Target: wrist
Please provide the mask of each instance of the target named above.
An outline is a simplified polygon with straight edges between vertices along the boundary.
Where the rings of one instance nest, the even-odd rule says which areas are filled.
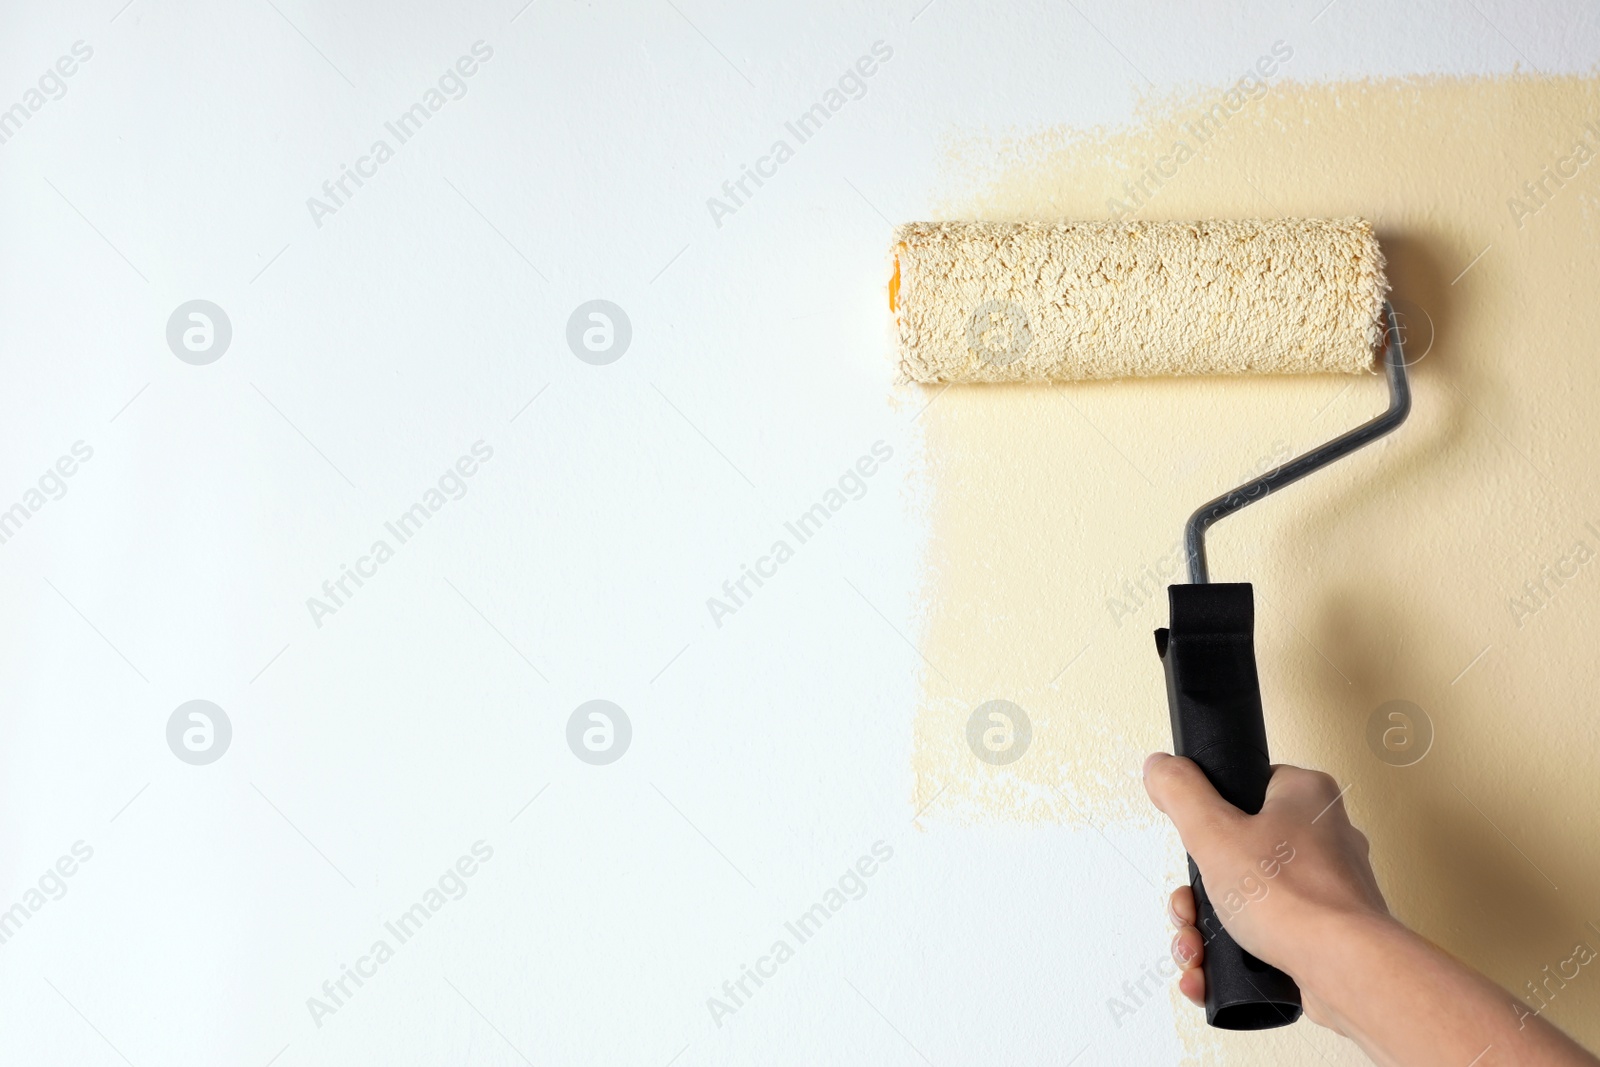
[[[1327,909],[1311,913],[1302,920],[1283,968],[1294,977],[1304,993],[1337,1010],[1346,991],[1371,983],[1371,964],[1374,956],[1383,954],[1386,946],[1416,937],[1406,927],[1387,913]]]

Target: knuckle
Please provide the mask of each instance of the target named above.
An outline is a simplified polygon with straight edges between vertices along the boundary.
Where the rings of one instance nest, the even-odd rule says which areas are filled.
[[[1286,792],[1303,803],[1315,803],[1319,808],[1333,801],[1340,793],[1340,787],[1336,779],[1328,773],[1319,770],[1297,769],[1295,774],[1285,781]]]
[[[1310,783],[1317,793],[1330,798],[1338,794],[1340,788],[1335,778],[1327,773],[1319,770],[1307,772],[1310,776]]]

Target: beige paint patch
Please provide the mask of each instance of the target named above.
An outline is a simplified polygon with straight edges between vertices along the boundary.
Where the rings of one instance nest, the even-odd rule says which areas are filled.
[[[1130,131],[1056,132],[958,150],[955,181],[978,180],[939,212],[943,217],[999,220],[1095,218],[1364,217],[1374,220],[1411,333],[1416,408],[1396,436],[1219,524],[1209,538],[1213,577],[1256,583],[1257,649],[1274,758],[1324,768],[1350,787],[1345,803],[1373,840],[1374,862],[1395,912],[1591,1045],[1600,1045],[1600,969],[1542,987],[1580,940],[1600,948],[1600,858],[1593,846],[1600,793],[1595,617],[1600,601],[1600,429],[1595,414],[1600,388],[1600,257],[1596,257],[1600,83],[1593,79],[1516,77],[1277,85],[1199,141],[1189,123],[1213,97],[1165,103]],[[1144,824],[1153,818],[1137,778],[1142,755],[1170,745],[1164,690],[1150,631],[1165,621],[1165,584],[1181,577],[1180,526],[1198,503],[1382,410],[1383,380],[1308,377],[949,387],[914,391],[922,404],[933,502],[922,651],[928,663],[915,728],[915,801],[929,819]],[[1182,1013],[1195,1054],[1238,1062],[1302,1062],[1305,1039],[1331,1050],[1341,1043],[1303,1028],[1274,1036],[1204,1033],[1195,1013]],[[1369,717],[1390,699],[1414,701],[1433,723],[1432,751],[1412,767],[1380,761],[1366,741]],[[1014,700],[1031,717],[1032,743],[1023,759],[1000,766],[978,760],[968,745],[968,716],[989,699]]]

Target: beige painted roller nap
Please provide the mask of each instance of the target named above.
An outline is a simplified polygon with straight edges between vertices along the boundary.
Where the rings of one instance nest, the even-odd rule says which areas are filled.
[[[1382,251],[1368,221],[1352,218],[1179,222],[916,222],[898,228],[890,299],[896,320],[900,379],[920,383],[1096,379],[1176,375],[1354,373],[1372,371],[1386,284]]]

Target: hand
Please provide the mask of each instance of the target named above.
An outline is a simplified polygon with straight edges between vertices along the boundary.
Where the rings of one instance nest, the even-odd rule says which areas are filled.
[[[1222,799],[1193,761],[1155,753],[1144,764],[1145,787],[1155,805],[1171,819],[1204,878],[1207,891],[1228,933],[1247,951],[1288,973],[1299,984],[1307,1017],[1354,1040],[1377,1064],[1413,1067],[1453,1067],[1481,1061],[1537,1067],[1600,1067],[1599,1061],[1522,1002],[1391,918],[1368,861],[1368,840],[1348,822],[1337,784],[1326,774],[1288,766],[1274,766],[1260,813],[1248,816]],[[1181,991],[1196,1004],[1204,1003],[1203,943],[1189,886],[1173,892],[1169,911],[1178,931],[1172,942]]]
[[[1160,753],[1149,756],[1144,767],[1145,786],[1153,804],[1170,818],[1198,868],[1227,931],[1246,950],[1295,977],[1304,969],[1319,940],[1317,932],[1339,919],[1356,916],[1392,922],[1368,860],[1368,839],[1348,822],[1336,782],[1326,774],[1290,766],[1275,766],[1260,813],[1251,817],[1224,801],[1193,761]],[[1192,890],[1184,885],[1170,895],[1169,916],[1178,930],[1172,942],[1173,956],[1181,971],[1179,990],[1195,1004],[1204,1004],[1203,947]],[[1310,991],[1304,989],[1306,1014],[1315,1022],[1338,1029],[1331,1015]]]

